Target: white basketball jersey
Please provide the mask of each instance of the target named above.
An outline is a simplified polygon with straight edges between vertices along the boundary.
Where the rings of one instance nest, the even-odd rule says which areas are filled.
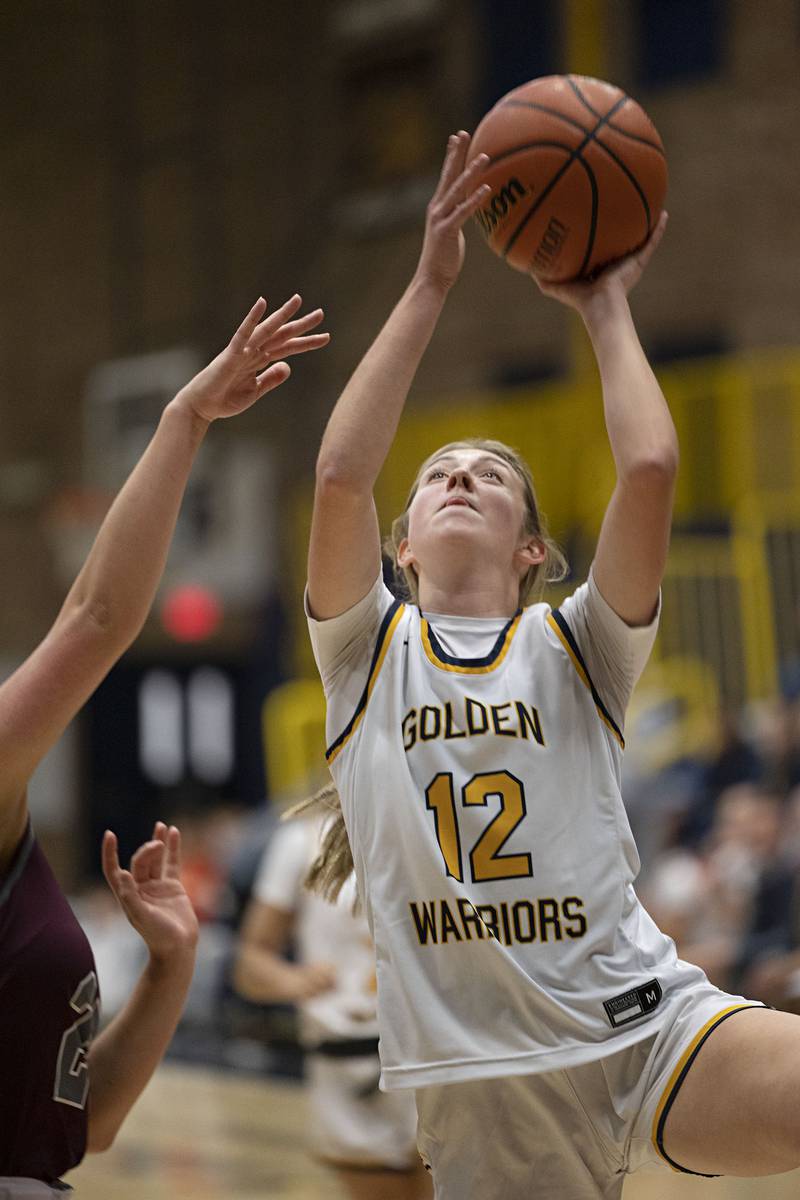
[[[557,611],[537,603],[508,621],[423,617],[415,606],[397,603],[382,585],[371,592],[374,614],[369,655],[346,643],[323,664],[320,644],[327,622],[309,622],[328,697],[329,764],[339,790],[376,953],[383,1084],[387,1089],[560,1068],[602,1057],[657,1032],[664,995],[681,983],[704,979],[700,970],[678,961],[672,941],[661,934],[637,900],[632,884],[640,866],[620,794],[621,714],[608,705],[586,662],[599,663],[587,618],[602,607],[626,631],[592,585],[585,585]],[[620,662],[621,686],[612,664],[597,669],[623,708],[639,668]],[[643,630],[617,634],[620,657],[635,657],[629,646]],[[644,632],[648,653],[655,628]]]

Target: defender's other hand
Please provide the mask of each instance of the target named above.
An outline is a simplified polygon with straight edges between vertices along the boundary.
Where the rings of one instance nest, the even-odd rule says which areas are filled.
[[[132,857],[129,871],[120,868],[117,840],[113,832],[105,831],[102,846],[102,864],[105,877],[130,923],[144,940],[153,957],[166,960],[182,951],[194,952],[198,935],[198,921],[191,903],[181,881],[181,838],[178,828],[157,821],[151,840],[143,844]]]

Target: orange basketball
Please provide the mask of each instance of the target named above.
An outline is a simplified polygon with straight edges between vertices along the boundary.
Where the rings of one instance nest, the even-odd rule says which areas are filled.
[[[606,264],[638,248],[648,238],[661,212],[667,188],[667,168],[663,145],[655,127],[640,106],[617,87],[590,77],[568,75],[541,77],[510,91],[494,106],[477,127],[470,146],[469,158],[485,152],[491,158],[480,181],[492,185],[492,195],[475,216],[490,248],[514,268],[552,282],[588,276]]]

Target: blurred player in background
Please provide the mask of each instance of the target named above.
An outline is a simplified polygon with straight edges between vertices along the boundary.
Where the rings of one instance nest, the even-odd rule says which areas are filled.
[[[342,802],[357,878],[376,946],[382,1079],[387,1088],[416,1087],[420,1150],[432,1169],[437,1200],[525,1200],[532,1195],[618,1200],[626,1173],[651,1165],[692,1174],[760,1175],[800,1165],[800,1020],[717,990],[698,968],[682,961],[639,903],[633,887],[639,863],[619,790],[625,710],[655,637],[678,458],[675,425],[634,330],[628,299],[664,232],[664,216],[646,246],[588,280],[540,288],[581,315],[597,358],[616,483],[604,517],[589,578],[556,610],[529,602],[536,585],[556,576],[559,563],[538,509],[529,469],[512,449],[492,440],[453,441],[423,462],[403,513],[393,526],[390,551],[412,601],[404,605],[384,587],[374,490],[416,370],[465,257],[462,225],[489,197],[476,183],[486,160],[466,165],[469,136],[451,137],[438,188],[429,204],[421,257],[413,280],[349,382],[330,417],[318,458],[307,599],[311,638],[328,701],[328,759]]]
[[[306,889],[305,881],[319,852],[326,825],[330,823],[331,805],[339,812],[335,788],[329,785],[314,797],[312,815],[301,816],[281,826],[273,836],[263,858],[243,925],[235,975],[236,987],[245,998],[259,1003],[295,1003],[300,1009],[302,1042],[306,1050],[310,1144],[315,1155],[332,1167],[353,1200],[423,1200],[433,1192],[416,1147],[416,1109],[409,1093],[380,1093],[374,952],[366,920],[357,909],[354,876],[350,874],[331,901]],[[285,954],[290,945],[296,949],[296,961],[289,961]]]
[[[241,413],[288,378],[291,370],[282,358],[325,345],[327,334],[309,334],[323,318],[320,309],[296,319],[301,300],[297,295],[267,318],[265,301],[259,299],[227,347],[170,402],[147,449],[108,512],[87,559],[46,638],[0,689],[0,1053],[3,1081],[0,1097],[0,1195],[6,1200],[63,1195],[60,1177],[79,1163],[86,1150],[106,1150],[163,1055],[176,1026],[192,976],[198,925],[180,880],[180,838],[177,830],[157,823],[152,840],[135,852],[129,872],[120,869],[114,835],[107,831],[103,844],[103,870],[127,917],[146,942],[150,958],[128,1003],[95,1040],[99,1009],[98,985],[90,948],[33,835],[26,801],[27,785],[35,767],[142,628],[158,586],[192,462],[212,421]]]

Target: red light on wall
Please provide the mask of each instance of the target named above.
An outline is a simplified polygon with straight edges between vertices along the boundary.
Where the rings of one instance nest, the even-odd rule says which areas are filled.
[[[222,607],[215,595],[206,587],[199,585],[183,585],[172,590],[166,596],[161,609],[161,619],[163,627],[176,641],[187,643],[204,641],[216,631],[222,619]]]

